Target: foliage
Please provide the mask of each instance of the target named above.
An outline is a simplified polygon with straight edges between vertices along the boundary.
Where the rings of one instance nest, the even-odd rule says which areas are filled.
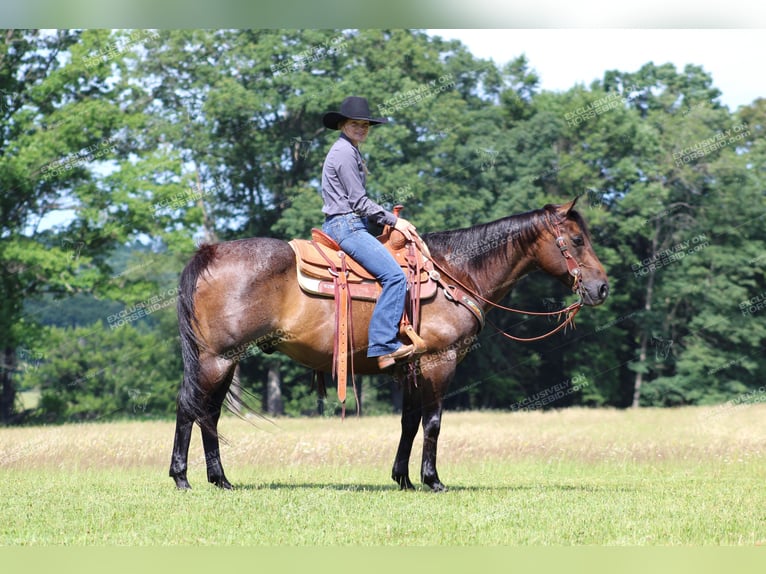
[[[539,90],[537,75],[523,56],[503,66],[473,57],[463,46],[416,30],[259,30],[8,31],[0,48],[0,345],[3,357],[0,419],[7,424],[20,421],[16,389],[39,390],[42,403],[34,415],[50,421],[101,416],[130,409],[129,389],[152,394],[156,414],[173,412],[173,387],[180,378],[174,321],[169,311],[111,330],[108,317],[169,292],[197,243],[249,236],[304,237],[321,222],[318,182],[325,153],[337,135],[321,128],[321,116],[351,93],[367,96],[374,110],[391,121],[373,129],[362,151],[370,168],[369,193],[385,206],[405,205],[405,215],[424,232],[472,225],[580,196],[578,207],[589,223],[595,248],[610,277],[611,296],[603,307],[581,311],[577,329],[533,344],[510,343],[488,326],[460,367],[445,403],[451,408],[513,408],[559,384],[570,390],[544,407],[708,404],[748,395],[762,385],[766,277],[764,273],[764,177],[766,170],[766,99],[733,111],[719,104],[714,79],[701,67],[646,64],[636,71],[609,70],[601,80],[555,93]],[[307,414],[315,409],[308,372],[283,358],[256,353],[242,365],[242,384],[253,396],[263,396],[269,366],[279,370],[287,415]],[[550,279],[534,273],[521,282],[505,302],[530,311],[563,307],[571,295]],[[367,414],[389,411],[398,393],[384,377],[365,381]],[[499,328],[521,336],[538,335],[552,326],[547,320],[492,314],[490,318]],[[89,384],[67,386],[85,376]]]
[[[39,406],[29,414],[28,419],[33,422],[81,421],[108,418],[146,418],[167,417],[172,414],[179,381],[180,363],[180,347],[175,337],[158,343],[157,336],[160,329],[150,330],[141,325],[128,324],[112,329],[99,323],[90,326],[67,329],[52,327],[44,337],[48,346],[39,364],[28,366],[24,371],[20,383],[23,387],[40,389]]]

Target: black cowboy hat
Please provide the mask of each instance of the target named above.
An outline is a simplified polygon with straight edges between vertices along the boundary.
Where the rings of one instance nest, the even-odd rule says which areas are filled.
[[[372,125],[387,123],[387,118],[371,118],[370,113],[369,106],[366,98],[354,96],[351,96],[344,99],[338,112],[333,111],[325,113],[323,117],[323,125],[329,129],[337,130],[339,121],[346,119],[363,120],[368,121]]]

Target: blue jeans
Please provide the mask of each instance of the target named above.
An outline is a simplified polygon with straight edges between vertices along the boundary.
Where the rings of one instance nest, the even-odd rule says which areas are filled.
[[[331,237],[341,246],[342,250],[360,264],[380,282],[382,289],[374,308],[369,325],[367,357],[375,357],[385,355],[398,349],[402,345],[398,339],[399,323],[403,313],[406,293],[406,276],[399,265],[380,241],[367,231],[366,220],[352,213],[328,217],[323,225],[322,230]]]

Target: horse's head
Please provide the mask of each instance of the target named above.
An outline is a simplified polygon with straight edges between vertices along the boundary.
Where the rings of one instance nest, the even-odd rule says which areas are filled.
[[[537,251],[537,263],[544,271],[556,277],[579,294],[584,304],[594,306],[603,303],[608,296],[609,290],[607,275],[601,263],[593,250],[589,232],[584,220],[574,208],[577,198],[563,205],[548,205],[544,207],[550,226],[551,238],[544,234]]]

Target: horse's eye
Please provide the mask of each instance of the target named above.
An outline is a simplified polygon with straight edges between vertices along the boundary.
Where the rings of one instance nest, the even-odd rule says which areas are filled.
[[[578,246],[583,246],[584,244],[583,236],[581,235],[576,235],[572,237],[572,239],[573,245]]]

